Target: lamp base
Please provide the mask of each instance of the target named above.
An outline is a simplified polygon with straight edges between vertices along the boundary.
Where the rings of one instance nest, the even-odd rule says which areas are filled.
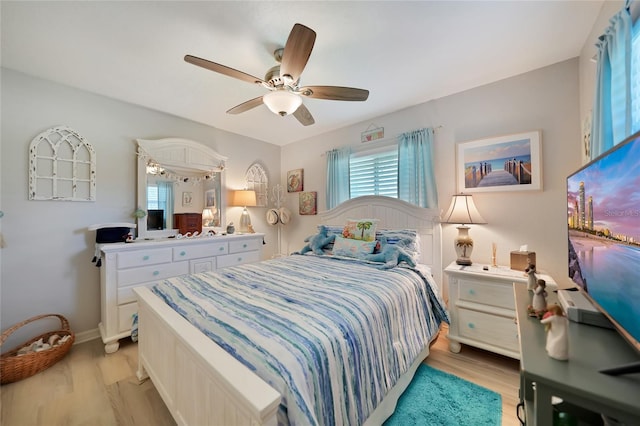
[[[470,256],[473,250],[473,242],[472,238],[468,234],[470,227],[463,225],[457,227],[458,231],[458,236],[454,240],[454,246],[457,256],[456,263],[459,265],[468,266],[472,265],[472,260],[471,262]]]
[[[238,231],[241,233],[249,233],[253,231],[253,229],[251,225],[251,220],[248,211],[245,206],[242,212],[240,218]]]

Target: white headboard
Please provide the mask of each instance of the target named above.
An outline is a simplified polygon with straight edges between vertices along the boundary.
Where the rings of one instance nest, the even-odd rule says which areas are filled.
[[[441,229],[439,212],[434,209],[422,208],[398,199],[381,196],[364,196],[349,200],[330,210],[318,213],[322,224],[342,226],[349,219],[371,218],[379,219],[378,228],[393,229],[415,229],[420,236],[421,248],[421,263],[429,266],[438,285],[442,292],[442,264]]]

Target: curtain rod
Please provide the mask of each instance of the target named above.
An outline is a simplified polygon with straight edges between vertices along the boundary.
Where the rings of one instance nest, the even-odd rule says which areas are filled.
[[[397,141],[400,135],[378,139],[374,141],[365,143],[361,143],[352,147],[352,152],[358,152],[367,149],[371,147],[377,147],[393,141]],[[443,128],[443,125],[440,125],[433,127],[434,133],[438,130]],[[325,153],[321,153],[321,157],[325,157]],[[333,148],[326,151],[330,151],[333,149],[341,149],[339,148]]]

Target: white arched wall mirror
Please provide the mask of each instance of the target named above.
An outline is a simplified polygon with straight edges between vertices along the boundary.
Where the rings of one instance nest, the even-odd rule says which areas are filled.
[[[224,185],[224,169],[227,158],[198,142],[180,138],[167,138],[155,140],[138,139],[137,192],[138,209],[145,210],[146,216],[138,218],[138,236],[142,238],[160,238],[177,234],[172,218],[175,213],[194,213],[202,215],[204,209],[208,208],[214,218],[207,218],[207,225],[213,228],[220,228],[224,222],[224,198],[222,192]]]

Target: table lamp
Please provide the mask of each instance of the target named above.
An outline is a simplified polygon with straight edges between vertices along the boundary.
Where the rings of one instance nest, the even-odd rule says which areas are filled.
[[[461,224],[457,227],[458,234],[454,241],[454,246],[457,256],[456,264],[468,266],[472,264],[470,257],[473,250],[473,241],[468,232],[470,228],[467,224],[486,224],[486,222],[479,213],[474,203],[471,195],[463,194],[453,196],[449,208],[442,218],[442,223]]]
[[[240,206],[244,207],[240,217],[238,232],[242,233],[247,233],[252,232],[251,225],[251,221],[247,207],[256,206],[256,195],[255,191],[251,190],[236,190],[233,194],[232,204],[235,206]]]
[[[210,227],[214,218],[212,210],[209,208],[204,208],[202,214],[203,226],[206,227]]]

